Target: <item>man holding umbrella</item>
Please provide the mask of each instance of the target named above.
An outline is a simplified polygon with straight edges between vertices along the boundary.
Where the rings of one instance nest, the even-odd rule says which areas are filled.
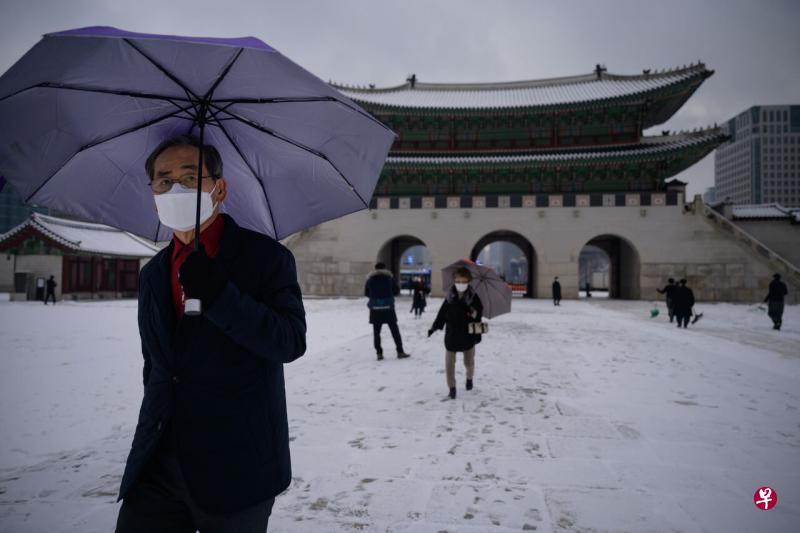
[[[144,359],[144,396],[120,491],[122,503],[117,531],[265,531],[273,500],[291,482],[283,366],[305,352],[305,318],[292,255],[276,241],[316,224],[367,208],[395,133],[332,87],[255,37],[225,38],[143,34],[107,27],[87,27],[47,34],[0,78],[0,123],[16,126],[0,129],[0,173],[25,201],[152,239],[173,241],[144,267],[140,275],[138,319]],[[219,212],[222,201],[236,220]]]
[[[218,211],[228,191],[219,154],[211,145],[201,146],[197,138],[182,136],[162,142],[145,163],[160,221],[173,229],[173,241],[142,270],[139,303],[139,325],[142,342],[145,393],[140,417],[119,495],[124,501],[118,517],[117,532],[182,531],[265,531],[275,497],[289,485],[291,476],[283,371],[283,364],[302,356],[306,348],[304,311],[292,253],[270,237],[238,227],[233,218]],[[198,152],[202,149],[204,163],[202,192],[200,249],[193,251]],[[204,309],[203,315],[190,316],[183,313],[185,297],[201,299]]]

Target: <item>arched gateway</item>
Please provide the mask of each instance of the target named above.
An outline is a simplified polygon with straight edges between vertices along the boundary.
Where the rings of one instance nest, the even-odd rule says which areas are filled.
[[[609,255],[609,290],[614,298],[659,298],[655,290],[668,276],[689,278],[699,299],[759,298],[756,288],[771,272],[757,256],[744,254],[733,238],[708,221],[702,203],[686,206],[685,183],[667,180],[701,159],[728,138],[718,127],[644,136],[643,131],[666,122],[713,72],[700,63],[672,70],[648,70],[632,75],[611,74],[601,65],[588,74],[562,78],[501,83],[454,84],[421,82],[414,77],[395,87],[335,87],[398,133],[368,209],[315,227],[286,241],[296,256],[301,285],[306,293],[328,295],[361,295],[364,281],[378,254],[394,266],[406,246],[425,244],[430,253],[433,295],[441,294],[440,268],[464,256],[476,258],[487,243],[504,239],[522,248],[527,270],[526,293],[549,298],[553,276],[559,276],[564,298],[578,298],[581,249],[588,244]],[[720,292],[718,272],[735,273]],[[519,256],[512,273],[519,275]]]
[[[591,239],[582,247],[579,263],[579,286],[585,295],[585,288],[588,282],[593,291],[607,294],[608,298],[627,299],[640,299],[640,262],[639,255],[634,246],[627,239],[614,235],[604,234]]]
[[[473,261],[478,261],[492,267],[502,275],[512,286],[515,293],[519,293],[527,297],[535,297],[535,278],[534,274],[535,262],[535,254],[533,246],[526,238],[517,232],[500,230],[486,234],[474,245],[469,256]],[[501,247],[498,245],[507,244],[512,246]],[[510,252],[516,257],[512,257],[506,252]],[[501,253],[494,254],[494,249]]]

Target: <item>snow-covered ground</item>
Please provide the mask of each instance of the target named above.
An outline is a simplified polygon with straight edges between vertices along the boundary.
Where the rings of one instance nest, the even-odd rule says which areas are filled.
[[[364,300],[308,300],[309,351],[286,369],[294,474],[293,486],[276,501],[270,532],[390,531],[394,532],[627,531],[800,532],[800,307],[787,308],[784,331],[774,332],[763,312],[745,305],[698,305],[706,317],[688,330],[677,330],[663,315],[649,320],[650,302],[565,301],[556,309],[547,301],[515,300],[513,313],[492,321],[491,332],[478,347],[475,390],[465,391],[461,362],[458,367],[458,399],[446,400],[442,333],[425,338],[439,301],[434,300],[421,321],[407,314],[408,299],[399,302],[401,326],[410,360],[394,359],[389,331],[384,330],[385,362],[375,361]],[[111,532],[118,508],[116,496],[141,397],[141,367],[134,301],[42,304],[0,302],[0,532]],[[763,484],[775,488],[780,501],[772,511],[756,510],[752,494]]]

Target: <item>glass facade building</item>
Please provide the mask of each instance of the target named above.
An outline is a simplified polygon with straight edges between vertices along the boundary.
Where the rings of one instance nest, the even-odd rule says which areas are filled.
[[[800,104],[779,106],[754,106],[733,117],[724,125],[724,129],[730,137],[729,141],[720,145],[715,154],[715,196],[718,201],[727,201],[738,204],[778,203],[787,207],[800,207]]]

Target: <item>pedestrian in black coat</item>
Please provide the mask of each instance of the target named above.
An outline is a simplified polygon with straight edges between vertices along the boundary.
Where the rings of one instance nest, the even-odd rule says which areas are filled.
[[[668,284],[662,289],[656,289],[659,294],[664,294],[665,296],[670,322],[672,324],[675,315],[673,307],[673,300],[674,292],[677,287],[673,278],[668,278]]]
[[[480,298],[469,286],[471,275],[468,269],[462,267],[457,270],[454,276],[454,283],[441,307],[433,324],[428,333],[428,338],[437,330],[445,329],[444,343],[446,350],[446,378],[449,389],[449,395],[452,400],[456,398],[455,365],[456,352],[463,352],[466,371],[466,390],[472,390],[475,365],[475,345],[481,341],[481,335],[469,333],[469,323],[481,323],[483,307]]]
[[[55,288],[57,284],[52,274],[46,282],[46,294],[44,303],[46,306],[48,301],[51,297],[54,306],[56,302],[55,293]]]
[[[559,281],[557,275],[552,284],[552,293],[553,301],[555,306],[560,306],[561,296],[561,285]]]
[[[784,309],[784,299],[788,292],[786,284],[782,282],[780,274],[776,273],[773,277],[773,281],[770,281],[768,293],[764,300],[768,305],[768,315],[773,322],[773,329],[780,330],[782,323],[782,317]]]
[[[183,231],[175,228],[173,241],[142,268],[139,280],[138,319],[143,359],[143,398],[119,493],[122,503],[117,522],[117,533],[153,531],[266,531],[274,498],[288,487],[292,478],[283,366],[303,355],[306,349],[305,315],[292,252],[268,236],[239,227],[233,219],[217,210],[227,191],[218,152],[207,145],[203,147],[209,179],[203,181],[202,194],[209,194],[217,205],[201,226],[200,239],[204,246],[193,252],[194,229]],[[170,140],[153,152],[154,168],[147,164],[155,194],[168,194],[174,183],[197,187],[196,174],[200,143],[196,139],[183,137]],[[183,314],[182,296],[202,300],[202,315]],[[173,215],[176,225],[188,227],[192,220],[162,204],[158,217]]]
[[[416,279],[412,286],[413,295],[412,300],[412,311],[414,314],[415,318],[420,318],[425,309],[427,304],[426,299],[426,295],[430,292],[425,283],[422,279]]]
[[[678,286],[674,289],[672,298],[674,314],[677,319],[677,326],[685,328],[688,326],[689,320],[692,315],[692,309],[695,303],[694,293],[687,285],[687,279],[681,279]]]
[[[385,264],[380,262],[375,265],[375,270],[370,273],[365,284],[365,295],[368,299],[367,305],[370,310],[369,321],[373,326],[373,339],[378,361],[383,359],[383,353],[380,334],[383,324],[387,324],[392,335],[396,348],[398,358],[406,358],[410,355],[404,352],[401,335],[397,323],[397,318],[395,310],[395,296],[399,295],[400,289],[391,272],[387,270]]]

